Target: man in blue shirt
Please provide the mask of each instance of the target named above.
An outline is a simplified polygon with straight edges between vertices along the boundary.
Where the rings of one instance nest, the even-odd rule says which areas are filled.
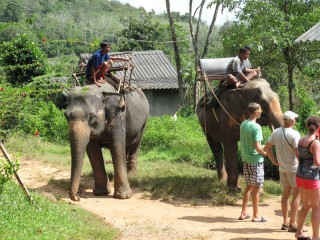
[[[86,78],[92,83],[93,83],[98,86],[102,86],[100,85],[105,82],[104,78],[106,73],[112,68],[113,61],[117,60],[124,61],[129,61],[129,58],[124,58],[112,57],[108,54],[111,48],[110,42],[109,44],[106,40],[103,40],[100,44],[101,49],[93,53],[92,57],[89,61],[87,67],[86,74]]]

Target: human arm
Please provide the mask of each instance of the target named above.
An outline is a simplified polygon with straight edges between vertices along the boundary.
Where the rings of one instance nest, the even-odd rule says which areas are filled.
[[[273,144],[269,142],[267,142],[263,150],[265,151],[267,155],[270,160],[274,165],[279,166],[279,164],[275,156],[274,157],[273,149],[272,151]]]
[[[315,166],[320,167],[320,142],[316,140],[315,140],[310,147],[310,151],[313,155],[313,159],[314,163]]]
[[[113,61],[129,61],[129,58],[125,58],[115,57],[111,57],[109,58]]]
[[[268,156],[267,155],[267,154],[263,149],[261,145],[260,141],[256,141],[255,144],[255,149],[258,153],[264,157]]]
[[[247,73],[255,71],[258,73],[261,73],[261,68],[259,67],[257,68],[246,68],[245,67],[244,72],[249,72]]]

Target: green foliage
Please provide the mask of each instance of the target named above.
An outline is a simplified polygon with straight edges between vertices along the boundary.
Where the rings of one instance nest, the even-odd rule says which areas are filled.
[[[318,18],[320,11],[320,2],[317,0],[308,1],[308,5],[303,1],[284,1],[286,0],[264,1],[253,0],[244,2],[242,10],[237,13],[240,20],[229,25],[225,25],[223,29],[223,44],[225,51],[232,55],[237,54],[240,46],[251,46],[253,50],[252,52],[253,66],[261,66],[263,71],[262,73],[272,84],[275,89],[287,85],[289,92],[295,87],[293,81],[292,74],[295,68],[302,65],[305,60],[314,58],[318,48],[312,46],[313,52],[310,45],[294,42],[298,37],[309,29],[318,22]]]
[[[0,157],[0,194],[4,193],[3,192],[5,183],[9,181],[12,177],[14,175],[14,171],[18,171],[19,163],[18,161],[10,162],[10,163],[4,159]]]
[[[0,106],[0,139],[5,139],[15,131],[21,130],[28,134],[39,135],[44,138],[53,141],[63,142],[67,141],[68,137],[67,123],[64,117],[63,111],[59,110],[50,99],[50,94],[53,99],[54,94],[61,90],[53,88],[52,90],[50,84],[46,90],[43,84],[39,89],[36,81],[33,86],[26,86],[23,88],[14,88],[7,84],[0,88],[0,102],[2,103]]]
[[[161,159],[167,155],[169,160],[181,162],[182,161],[189,162],[198,166],[207,165],[207,155],[210,153],[203,150],[208,149],[204,135],[196,117],[194,116],[186,118],[178,116],[177,120],[170,116],[163,116],[161,117],[149,117],[142,144],[142,150],[148,155],[148,159]]]
[[[0,130],[0,139],[4,140],[8,137],[9,133],[19,125],[21,120],[23,117],[23,110],[26,104],[32,105],[28,96],[28,93],[24,92],[21,88],[14,88],[7,84],[1,84],[0,91],[0,103],[1,101],[0,110],[0,123],[1,121]]]
[[[297,98],[299,102],[298,101],[297,108],[297,112],[299,116],[298,121],[299,122],[298,127],[300,131],[305,132],[306,129],[305,126],[307,118],[313,115],[317,115],[317,113],[319,110],[319,106],[310,96],[307,90],[302,86],[300,86],[297,92]]]
[[[141,15],[138,18],[132,17],[122,19],[122,23],[127,27],[118,35],[127,38],[122,40],[119,46],[119,50],[121,51],[132,50],[130,51],[152,50],[156,50],[158,46],[156,41],[162,41],[164,33],[163,30],[164,30],[159,23],[152,21],[152,14],[148,14],[141,11]]]
[[[11,40],[12,41],[1,43],[0,49],[1,63],[3,67],[6,74],[7,81],[15,85],[22,85],[26,83],[31,81],[33,77],[44,75],[46,71],[46,57],[45,55],[36,44],[36,43],[30,40],[29,36],[23,34],[16,37]]]
[[[23,240],[32,239],[36,240],[49,239],[58,239],[65,240],[76,239],[80,240],[91,239],[116,239],[120,236],[117,230],[108,226],[102,218],[98,218],[97,216],[75,206],[62,202],[53,202],[35,193],[31,193],[33,200],[33,205],[26,200],[22,190],[13,182],[11,181],[5,185],[4,191],[1,195],[0,208],[1,208],[0,215],[2,227],[0,229],[1,239],[19,239]]]
[[[68,139],[68,127],[66,119],[65,119],[63,111],[58,109],[53,102],[37,101],[32,105],[28,105],[24,110],[24,116],[19,127],[23,131],[28,134],[34,134],[48,140],[52,142],[66,142]]]

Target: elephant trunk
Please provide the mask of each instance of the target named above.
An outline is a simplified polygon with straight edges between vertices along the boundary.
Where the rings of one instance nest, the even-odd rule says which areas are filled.
[[[275,96],[270,102],[269,105],[269,109],[273,110],[272,111],[270,115],[270,121],[271,127],[278,128],[282,126],[283,126],[283,116],[279,101],[278,100]]]
[[[85,151],[89,141],[90,135],[90,129],[86,122],[80,121],[73,121],[69,123],[69,132],[71,151],[72,162],[71,171],[71,180],[69,194],[70,199],[74,201],[79,201],[80,199],[77,194],[79,188],[82,169],[84,158]]]

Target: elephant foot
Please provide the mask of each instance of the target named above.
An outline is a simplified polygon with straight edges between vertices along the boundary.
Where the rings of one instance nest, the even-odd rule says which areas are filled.
[[[100,188],[94,188],[93,190],[93,194],[96,196],[103,196],[108,195],[111,191],[111,189],[108,190],[107,188],[101,189],[102,188],[98,189]]]
[[[242,192],[242,189],[239,187],[230,187],[229,185],[227,193],[230,194],[237,194]]]
[[[75,195],[69,194],[69,198],[73,201],[80,201],[80,197],[77,195]]]
[[[127,187],[121,187],[117,189],[115,189],[114,196],[114,198],[119,199],[128,199],[132,197],[132,191],[129,186],[125,186]]]

